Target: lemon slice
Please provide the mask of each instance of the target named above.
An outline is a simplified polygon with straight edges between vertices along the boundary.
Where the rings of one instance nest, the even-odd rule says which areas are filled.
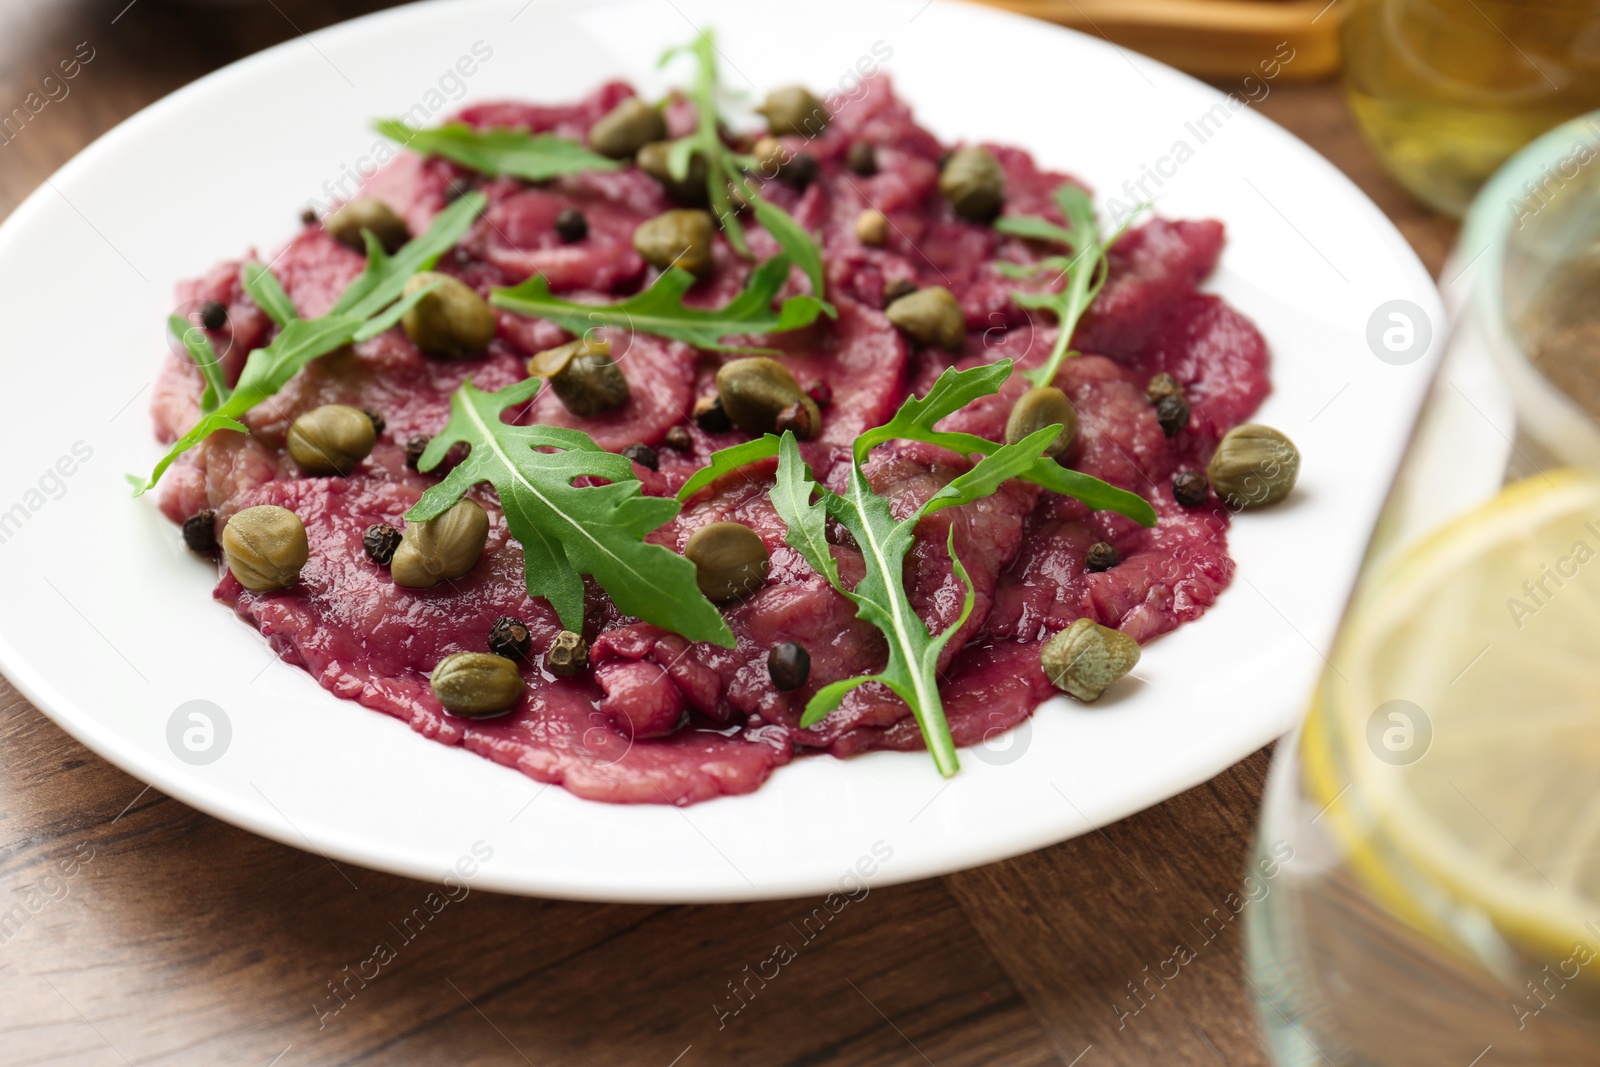
[[[1495,968],[1568,958],[1581,946],[1600,955],[1600,482],[1585,474],[1559,472],[1517,483],[1362,579],[1304,732],[1301,751],[1311,794],[1325,804],[1325,817],[1355,872],[1389,911],[1436,941],[1470,951]]]

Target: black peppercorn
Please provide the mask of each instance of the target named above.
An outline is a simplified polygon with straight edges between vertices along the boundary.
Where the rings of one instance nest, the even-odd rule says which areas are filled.
[[[659,459],[655,450],[649,446],[641,443],[627,445],[621,450],[620,454],[631,461],[652,471],[659,471]]]
[[[918,287],[914,280],[907,278],[898,278],[886,284],[883,296],[885,306],[901,298],[917,291]]]
[[[768,658],[768,671],[775,687],[781,691],[791,691],[802,687],[809,678],[810,656],[804,646],[794,642],[782,642],[771,647]]]
[[[803,387],[803,391],[821,408],[829,406],[832,401],[832,394],[830,386],[825,382],[819,379],[815,379],[806,383]]]
[[[815,404],[807,405],[801,400],[788,405],[778,413],[774,421],[774,432],[780,436],[787,432],[793,432],[795,436],[801,440],[809,440],[817,436],[821,429]]]
[[[1181,505],[1187,508],[1202,506],[1209,498],[1210,488],[1205,475],[1197,471],[1181,472],[1174,478],[1172,491],[1174,499]]]
[[[693,449],[693,438],[687,427],[680,424],[671,427],[667,430],[663,439],[663,445],[676,451],[687,452]]]
[[[581,240],[588,234],[588,226],[587,221],[583,213],[573,208],[568,208],[561,211],[556,218],[554,225],[555,231],[563,242],[570,243]]]
[[[1161,399],[1156,405],[1156,416],[1163,432],[1167,437],[1175,436],[1188,425],[1190,418],[1190,406],[1182,394],[1169,394]]]
[[[781,180],[803,191],[818,176],[819,166],[815,156],[803,152],[796,154],[779,169],[778,176]]]
[[[861,176],[871,176],[877,174],[878,166],[875,149],[871,143],[863,141],[855,141],[849,147],[846,154],[846,165],[854,173]]]
[[[1182,395],[1183,389],[1181,385],[1173,375],[1165,372],[1161,372],[1153,376],[1147,384],[1146,395],[1153,406],[1169,395]]]
[[[589,665],[589,651],[587,643],[580,634],[570,631],[562,630],[553,638],[546,652],[544,665],[546,670],[559,677],[571,677],[587,669]]]
[[[531,637],[526,626],[521,620],[507,616],[501,616],[495,621],[488,636],[487,647],[491,653],[515,661],[526,661],[531,651]]]
[[[199,312],[200,323],[206,330],[214,332],[222,329],[227,325],[228,319],[227,307],[216,301],[206,301],[201,306]]]
[[[209,509],[205,509],[186,519],[182,526],[182,535],[187,549],[199,554],[209,554],[217,549],[216,523],[216,511]]]
[[[419,469],[419,462],[430,441],[429,437],[418,435],[408,439],[404,449],[407,466],[414,470]]]
[[[720,396],[703,397],[696,401],[693,410],[693,418],[697,425],[707,433],[722,433],[732,429],[732,423],[723,406]]]
[[[314,209],[307,207],[301,212],[300,219],[303,225],[310,226],[318,223],[318,217]]]
[[[403,539],[401,533],[393,526],[383,523],[370,525],[365,531],[363,537],[363,547],[368,558],[373,562],[381,566],[388,566],[391,562],[395,552]]]
[[[375,436],[383,433],[386,427],[386,418],[382,413],[372,409],[363,409],[373,426]]]
[[[1085,567],[1087,571],[1096,573],[1105,571],[1117,565],[1120,561],[1120,557],[1114,546],[1107,542],[1098,542],[1090,547],[1086,554]]]

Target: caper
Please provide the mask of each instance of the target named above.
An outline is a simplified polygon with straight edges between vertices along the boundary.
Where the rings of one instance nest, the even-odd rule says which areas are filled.
[[[588,137],[590,147],[600,154],[616,159],[631,156],[648,143],[660,141],[667,137],[667,129],[661,111],[637,97],[629,97],[621,102],[591,126]]]
[[[971,146],[955,150],[944,163],[939,180],[939,188],[958,216],[970,221],[987,223],[999,214],[1004,198],[1004,174],[997,160],[986,148]]]
[[[790,156],[788,149],[778,137],[762,136],[756,140],[750,152],[755,158],[757,170],[764,178],[775,178]]]
[[[862,244],[874,247],[882,246],[887,240],[890,227],[888,218],[883,212],[870,208],[862,211],[856,220],[854,229],[857,238]]]
[[[545,655],[544,665],[547,670],[558,677],[571,677],[589,668],[589,649],[586,640],[579,634],[573,631],[561,630],[552,639]]]
[[[787,367],[771,358],[758,356],[735,359],[723,365],[717,373],[718,394],[728,418],[741,429],[752,435],[781,432],[777,425],[779,419],[791,405],[800,405],[803,413],[793,420],[799,424],[791,426],[798,436],[811,437],[820,429],[821,417],[815,402],[803,392]],[[802,429],[810,429],[810,434],[801,434]]]
[[[1045,455],[1054,458],[1066,451],[1075,439],[1078,423],[1078,415],[1074,406],[1060,389],[1049,385],[1033,387],[1023,394],[1014,405],[1006,423],[1004,438],[1006,444],[1014,444],[1051,425],[1061,425],[1061,430],[1044,451]]]
[[[821,133],[831,118],[829,111],[821,101],[803,86],[795,85],[774,90],[768,95],[764,104],[756,110],[767,118],[769,129],[774,134],[814,137]]]
[[[386,252],[394,253],[411,238],[406,223],[383,201],[370,197],[360,197],[347,202],[327,216],[323,223],[324,230],[337,241],[357,251],[365,251],[364,231],[371,231]]]
[[[889,304],[885,311],[890,322],[914,340],[924,344],[931,344],[959,353],[965,340],[965,317],[959,302],[949,290],[940,286],[931,286],[900,297]]]
[[[848,168],[854,173],[861,176],[874,176],[878,171],[878,163],[874,146],[868,141],[854,141],[847,150],[845,160]]]
[[[627,380],[611,357],[609,341],[587,336],[535,355],[528,365],[529,375],[547,378],[557,396],[571,414],[581,417],[590,417],[621,406],[629,400],[630,392]]]
[[[1165,436],[1173,437],[1187,427],[1190,421],[1191,410],[1187,400],[1181,392],[1164,395],[1155,405],[1157,420]]]
[[[1151,377],[1146,388],[1146,396],[1152,405],[1159,404],[1162,399],[1168,396],[1183,394],[1183,387],[1172,374],[1164,372],[1160,372]]]
[[[1185,508],[1195,508],[1203,505],[1209,500],[1210,490],[1206,474],[1195,471],[1187,471],[1176,474],[1173,479],[1172,494],[1175,501]]]
[[[470,358],[481,354],[496,334],[496,318],[493,309],[478,293],[455,277],[424,270],[412,276],[405,285],[405,294],[409,296],[430,285],[436,285],[402,316],[402,327],[412,342],[429,355],[453,359]]]
[[[690,205],[704,205],[707,200],[708,169],[703,157],[697,153],[691,156],[686,175],[680,179],[672,174],[668,160],[673,142],[660,140],[645,145],[638,150],[635,161],[638,168],[659,182],[670,197],[677,202]]]
[[[212,509],[203,509],[185,520],[182,526],[182,535],[185,545],[191,551],[202,555],[214,553],[218,544],[215,526],[216,512]]]
[[[293,422],[287,436],[288,451],[298,466],[310,475],[349,475],[372,450],[375,440],[373,421],[360,408],[334,404],[319,407],[301,415]]]
[[[462,652],[448,656],[436,665],[430,678],[433,693],[443,707],[454,714],[469,717],[483,717],[508,711],[522,696],[526,685],[514,661],[501,656],[477,652]]]
[[[702,527],[690,536],[683,553],[697,567],[697,583],[702,593],[715,603],[723,603],[747,596],[759,589],[765,581],[770,565],[769,553],[761,539],[750,527],[734,521],[718,521]]]
[[[1207,473],[1212,487],[1220,498],[1232,507],[1241,509],[1265,506],[1281,501],[1295,486],[1300,464],[1300,455],[1295,445],[1280,431],[1261,424],[1244,424],[1229,431],[1220,442],[1209,463]]]
[[[641,223],[633,234],[633,247],[648,263],[663,271],[674,266],[680,267],[701,278],[707,276],[713,268],[712,247],[713,221],[709,213],[696,209],[674,209]]]
[[[488,516],[477,502],[464,498],[443,513],[431,519],[409,523],[403,533],[401,543],[394,553],[390,564],[391,575],[396,585],[411,588],[429,588],[444,580],[451,580],[464,576],[477,564],[485,547],[489,525]]]
[[[523,620],[508,616],[500,616],[493,624],[487,640],[487,646],[490,653],[515,661],[526,661],[531,653],[531,636]]]
[[[1113,683],[1128,673],[1140,660],[1139,644],[1128,635],[1081,617],[1048,641],[1041,652],[1041,664],[1047,677],[1056,687],[1085,702],[1094,702]]]
[[[261,505],[238,511],[225,526],[222,539],[225,560],[234,578],[245,588],[258,592],[287,588],[296,581],[309,556],[309,547],[305,527],[297,515],[288,509],[271,505]]]

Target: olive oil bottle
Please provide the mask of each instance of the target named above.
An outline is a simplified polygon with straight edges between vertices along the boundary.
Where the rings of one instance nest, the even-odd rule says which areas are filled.
[[[1389,171],[1422,202],[1455,216],[1463,213],[1479,186],[1510,155],[1544,131],[1577,114],[1600,107],[1600,0],[1347,0],[1342,33],[1347,91],[1356,118]]]

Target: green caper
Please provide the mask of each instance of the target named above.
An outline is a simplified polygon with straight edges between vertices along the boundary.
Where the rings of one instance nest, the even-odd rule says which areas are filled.
[[[971,146],[954,151],[942,167],[938,186],[958,216],[975,222],[990,222],[999,214],[1004,198],[1004,174],[997,160],[986,148]]]
[[[796,430],[797,436],[810,437],[820,428],[821,416],[814,400],[804,393],[786,366],[768,357],[746,357],[730,361],[720,368],[717,375],[717,390],[724,410],[731,421],[741,429],[752,435],[780,432],[777,425],[780,418],[792,405],[800,405],[804,415],[792,421],[789,427]]]
[[[298,417],[292,424],[287,436],[288,451],[298,466],[308,474],[321,476],[340,475],[347,476],[371,453],[375,440],[375,427],[369,416],[361,409],[344,405],[333,404],[321,406]]]
[[[408,241],[410,236],[406,223],[383,201],[370,197],[360,197],[347,202],[327,216],[323,223],[324,230],[342,244],[358,251],[365,251],[363,231],[371,231],[385,251],[393,253]]]
[[[924,344],[932,344],[957,353],[962,349],[965,339],[965,317],[959,302],[949,290],[939,285],[916,290],[893,301],[884,311],[890,322],[914,340]]]
[[[770,565],[768,551],[758,535],[748,526],[731,520],[711,523],[697,530],[687,542],[683,554],[697,567],[697,583],[702,593],[715,603],[724,603],[752,594],[764,584]]]
[[[1136,640],[1121,632],[1098,624],[1087,618],[1080,618],[1048,641],[1041,652],[1041,664],[1047,677],[1056,687],[1085,702],[1094,702],[1113,683],[1128,673],[1139,661],[1140,649]]]
[[[547,377],[554,392],[571,414],[581,417],[590,417],[621,406],[629,400],[630,392],[627,380],[611,357],[609,341],[587,336],[535,355],[528,363],[530,376]]]
[[[445,709],[455,714],[468,717],[484,717],[505,712],[518,702],[525,689],[525,683],[515,663],[510,659],[489,653],[461,652],[446,657],[437,664],[429,678],[434,695]]]
[[[712,244],[714,225],[709,213],[696,209],[673,209],[665,212],[640,224],[633,234],[633,247],[650,264],[663,271],[674,266],[680,267],[701,278],[706,277],[713,269]]]
[[[704,205],[708,198],[708,169],[703,157],[697,153],[691,156],[687,172],[683,178],[674,177],[668,161],[673,142],[660,140],[645,145],[638,150],[635,161],[638,168],[659,182],[670,197],[677,202],[690,205]]]
[[[646,144],[667,138],[666,124],[659,110],[637,97],[630,97],[620,103],[591,127],[588,137],[590,146],[597,152],[611,158],[622,159],[633,155]]]
[[[390,566],[391,575],[396,585],[410,588],[429,588],[441,581],[459,578],[470,572],[480,559],[486,543],[490,520],[482,507],[472,500],[464,498],[440,515],[424,521],[409,523],[404,530],[401,543],[394,553]]]
[[[222,542],[226,562],[234,578],[247,589],[258,592],[287,588],[296,581],[309,556],[309,547],[305,527],[297,515],[288,509],[271,505],[262,505],[241,510],[232,517],[224,528]]]
[[[1015,444],[1031,434],[1052,425],[1059,425],[1063,428],[1043,453],[1053,458],[1062,454],[1072,444],[1077,432],[1078,416],[1075,407],[1061,390],[1053,386],[1035,386],[1024,393],[1013,406],[1005,428],[1005,444]]]
[[[477,292],[456,277],[424,270],[412,276],[406,283],[404,293],[409,296],[430,285],[436,286],[402,316],[402,327],[412,342],[429,355],[451,359],[470,358],[481,354],[496,334],[496,318],[493,309]]]
[[[767,118],[769,129],[773,134],[814,137],[821,133],[832,117],[826,106],[804,86],[795,85],[774,90],[768,95],[764,104],[756,110]]]
[[[1280,431],[1261,424],[1244,424],[1229,431],[1220,442],[1207,467],[1207,474],[1213,490],[1229,506],[1241,509],[1265,506],[1281,501],[1295,486],[1300,464],[1300,455],[1295,445]]]

